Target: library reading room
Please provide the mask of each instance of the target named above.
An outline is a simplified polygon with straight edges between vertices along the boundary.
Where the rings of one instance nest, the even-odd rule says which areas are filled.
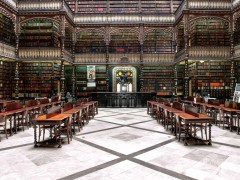
[[[156,180],[163,179],[200,180],[238,180],[240,176],[240,0],[0,0],[0,180],[71,180],[75,179],[86,180]]]

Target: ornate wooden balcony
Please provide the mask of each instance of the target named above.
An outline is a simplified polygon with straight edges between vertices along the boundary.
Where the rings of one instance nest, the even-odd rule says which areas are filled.
[[[167,53],[169,54],[143,54],[143,63],[146,64],[173,64],[175,59],[175,54],[171,53]]]
[[[29,47],[27,48],[20,48],[19,51],[19,58],[22,59],[46,59],[44,60],[48,59],[51,60],[56,59],[60,59],[61,57],[61,49],[59,48],[39,47],[41,48],[35,47]]]
[[[233,8],[234,8],[240,5],[240,0],[233,0]]]
[[[18,5],[18,10],[23,11],[27,11],[32,10],[30,11],[39,10],[60,10],[62,7],[62,3],[64,3],[60,0],[55,0],[49,1],[45,0],[41,1],[37,0],[19,0]]]
[[[76,14],[74,18],[74,22],[77,24],[100,24],[104,23],[111,24],[137,24],[141,23],[160,24],[171,24],[175,22],[175,16],[173,15],[162,15],[138,14],[93,14]]]
[[[239,58],[240,56],[240,45],[238,45],[234,47],[234,58]]]
[[[188,3],[188,9],[209,9],[226,10],[231,10],[232,6],[232,4],[231,0],[200,0],[202,1],[196,0],[189,0]]]
[[[81,64],[81,63],[85,64],[83,63],[90,63],[101,64],[105,64],[106,62],[106,54],[102,53],[103,54],[99,54],[93,53],[95,54],[75,54],[75,61],[73,62]]]
[[[0,43],[0,56],[12,59],[15,59],[16,55],[15,57],[15,47],[2,43]]]
[[[17,9],[17,5],[16,0],[2,0],[3,2],[7,4],[11,7],[16,10]]]
[[[204,60],[215,59],[222,60],[226,60],[230,58],[230,47],[224,46],[223,47],[219,46],[217,47],[213,46],[205,47],[200,46],[196,46],[194,47],[189,47],[189,59],[194,59],[199,60],[203,59]]]

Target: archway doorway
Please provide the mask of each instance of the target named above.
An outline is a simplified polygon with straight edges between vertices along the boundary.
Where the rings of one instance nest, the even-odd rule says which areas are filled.
[[[113,92],[136,92],[137,90],[137,72],[135,67],[127,66],[116,66],[118,67],[114,67],[112,71],[112,84]]]

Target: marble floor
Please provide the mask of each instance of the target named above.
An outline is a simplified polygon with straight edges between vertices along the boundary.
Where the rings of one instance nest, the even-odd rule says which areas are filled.
[[[49,148],[43,147],[34,148],[33,143],[33,129],[31,128],[10,137],[6,140],[2,134],[2,142],[0,142],[0,179],[13,180],[29,179],[40,180],[64,179],[97,180],[136,180],[182,179],[215,179],[219,180],[224,179],[239,179],[240,175],[240,135],[236,135],[236,133],[213,126],[212,130],[213,142],[212,146],[204,145],[184,146],[182,142],[178,142],[172,134],[166,130],[147,114],[146,108],[128,108],[114,109],[100,108],[97,116],[93,119],[78,133],[74,137],[70,144],[65,143],[62,148],[53,147]]]

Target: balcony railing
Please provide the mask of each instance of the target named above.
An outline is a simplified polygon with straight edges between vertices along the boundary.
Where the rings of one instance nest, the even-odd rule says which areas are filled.
[[[240,5],[240,0],[234,0],[233,2],[233,6],[234,8]]]
[[[195,46],[197,47],[189,47],[189,59],[208,59],[206,60],[213,59],[223,59],[225,60],[230,58],[230,47],[201,47]]]
[[[78,63],[89,63],[104,64],[106,63],[106,54],[75,54],[75,61],[73,62]]]
[[[126,63],[126,64],[130,63],[128,64],[139,64],[140,62],[140,54],[134,54],[136,53],[132,54],[128,53],[127,54],[121,53],[110,53],[109,56],[109,63],[112,64]],[[121,60],[125,59],[124,60],[124,61]]]
[[[25,11],[46,11],[50,10],[54,11],[59,10],[62,8],[62,1],[60,0],[47,1],[27,0],[20,0],[18,3],[18,10]]]
[[[210,9],[227,10],[231,10],[232,6],[232,4],[231,0],[200,0],[202,1],[196,0],[189,0],[188,3],[188,8],[191,9]]]
[[[240,57],[240,45],[238,45],[234,47],[234,58],[239,57]]]
[[[16,10],[17,6],[17,4],[16,0],[1,0],[10,6],[14,9]]]
[[[132,15],[128,14],[112,14],[108,15],[106,14],[96,14],[92,15],[88,14],[82,15],[84,14],[76,14],[74,20],[75,23],[78,24],[99,24],[103,23],[114,24],[114,23],[121,24],[125,24],[127,23],[132,24],[147,23],[160,24],[164,24],[168,23],[171,24],[175,22],[175,16],[173,15],[156,15],[136,14]]]
[[[11,46],[8,45],[0,42],[0,56],[8,58],[15,59],[16,55],[15,57],[15,47]]]
[[[143,54],[143,63],[146,64],[173,64],[175,59],[175,54]]]
[[[48,48],[42,47],[38,48],[35,47],[31,48],[20,48],[19,51],[19,58],[22,59],[60,59],[61,57],[61,49],[59,48]]]

